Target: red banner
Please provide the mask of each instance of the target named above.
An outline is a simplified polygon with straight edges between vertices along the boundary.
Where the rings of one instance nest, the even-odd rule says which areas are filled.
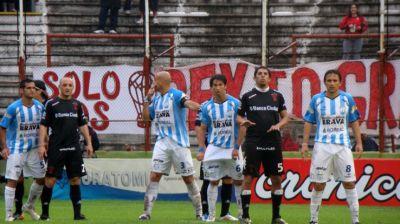
[[[392,159],[356,159],[355,163],[357,180],[356,187],[358,193],[360,205],[398,206],[400,206],[400,160]],[[295,159],[284,159],[285,174],[282,179],[282,186],[284,190],[283,204],[308,204],[311,194],[311,189],[309,176],[310,164],[311,160]],[[323,204],[347,204],[345,191],[341,183],[336,181],[332,178],[326,185],[323,195]],[[253,181],[252,196],[252,202],[261,203],[269,203],[271,199],[271,181],[263,175]]]

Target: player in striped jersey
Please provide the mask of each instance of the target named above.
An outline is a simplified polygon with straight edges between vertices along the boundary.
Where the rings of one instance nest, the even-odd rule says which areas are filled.
[[[30,192],[27,203],[23,206],[23,210],[29,213],[34,220],[38,220],[39,216],[34,210],[34,202],[41,194],[43,187],[46,168],[44,161],[40,158],[37,150],[39,142],[39,126],[44,107],[39,101],[33,99],[35,92],[35,83],[31,80],[27,79],[20,82],[20,93],[22,97],[8,106],[5,114],[0,124],[0,139],[2,146],[1,156],[7,160],[6,173],[7,182],[4,193],[5,197],[6,221],[14,221],[15,219],[12,214],[12,208],[14,201],[17,182],[23,170],[24,177],[32,176],[35,180],[31,185]]]
[[[360,157],[363,150],[359,125],[358,121],[359,117],[359,113],[351,95],[345,92],[339,90],[341,82],[341,75],[339,71],[335,70],[330,70],[325,73],[324,82],[327,90],[312,97],[310,105],[304,117],[305,121],[302,148],[303,157],[305,157],[308,151],[308,142],[312,124],[317,124],[314,148],[312,156],[312,161],[310,171],[310,179],[314,186],[312,191],[310,208],[311,216],[310,224],[318,224],[318,214],[321,204],[323,191],[328,180],[333,172],[336,179],[341,181],[345,190],[353,224],[359,224],[359,206],[357,192],[355,188],[355,183],[356,179],[353,158],[351,150],[350,139],[348,128],[350,123],[356,140],[356,152]]]
[[[221,178],[228,176],[234,180],[234,187],[240,216],[242,215],[240,195],[242,190],[241,186],[243,178],[242,172],[243,166],[243,161],[239,153],[239,147],[242,138],[239,138],[239,128],[237,122],[237,115],[240,101],[226,93],[226,85],[227,81],[225,76],[221,75],[213,75],[210,80],[210,85],[213,97],[208,101],[202,104],[200,114],[201,126],[197,130],[197,137],[199,145],[199,152],[197,159],[200,161],[204,160],[204,178],[210,181],[207,192],[209,210],[207,222],[215,222],[215,208],[218,195],[218,185]],[[206,129],[208,134],[207,138],[208,142],[207,149],[205,146],[205,135]]]
[[[139,220],[144,221],[150,219],[153,204],[157,197],[159,184],[162,175],[168,175],[172,165],[177,173],[181,175],[187,187],[189,195],[193,203],[196,213],[196,218],[201,219],[202,213],[200,190],[193,178],[194,170],[190,148],[189,139],[186,123],[186,118],[187,108],[197,111],[201,105],[193,101],[189,100],[183,92],[171,87],[171,78],[169,72],[163,71],[156,74],[154,82],[156,83],[149,91],[145,97],[143,109],[143,118],[147,121],[152,120],[155,126],[157,136],[157,140],[153,150],[152,163],[152,169],[150,175],[150,182],[146,190],[144,201],[144,213],[139,216]]]

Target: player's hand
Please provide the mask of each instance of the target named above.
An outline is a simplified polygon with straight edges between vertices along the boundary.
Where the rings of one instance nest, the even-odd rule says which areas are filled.
[[[363,151],[363,149],[362,144],[356,144],[355,149],[356,158],[359,158],[357,159],[361,158]]]
[[[305,159],[309,157],[309,151],[308,144],[306,143],[302,143],[301,152],[302,158]]]
[[[1,153],[1,157],[5,160],[7,160],[9,155],[10,155],[10,150],[6,147],[1,151],[0,155]]]
[[[204,158],[205,153],[203,152],[199,152],[196,157],[196,158],[198,161],[202,161]]]
[[[153,96],[155,92],[155,85],[153,85],[153,87],[152,85],[148,91],[147,96],[146,94],[146,98],[150,101]]]
[[[257,124],[251,121],[246,119],[247,120],[242,121],[240,124],[240,126],[243,126],[247,128],[248,127],[256,125]]]
[[[40,145],[38,149],[39,157],[42,161],[46,156],[47,158],[47,152],[46,147],[45,145],[41,145],[41,147]]]
[[[85,146],[88,157],[89,158],[91,158],[93,154],[93,148],[91,144]]]
[[[268,131],[267,132],[275,131],[279,131],[280,129],[278,125],[272,125]]]
[[[239,150],[237,149],[233,149],[232,154],[232,158],[235,160],[237,160],[239,156]]]

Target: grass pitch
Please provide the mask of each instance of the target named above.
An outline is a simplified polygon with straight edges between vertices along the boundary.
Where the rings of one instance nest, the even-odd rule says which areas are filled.
[[[82,210],[88,219],[87,221],[80,221],[79,223],[109,224],[139,223],[138,218],[143,208],[143,201],[101,200],[84,200],[82,206]],[[146,223],[153,224],[190,224],[203,223],[194,219],[193,209],[190,202],[158,201],[155,204],[151,220]],[[399,223],[400,217],[400,207],[379,207],[361,206],[360,211],[360,220],[362,224],[390,224]],[[347,206],[323,206],[320,212],[320,224],[351,224],[349,211]],[[73,215],[71,201],[52,200],[50,207],[50,213],[51,221],[45,223],[54,223],[59,224],[70,223],[74,223],[72,219]],[[309,215],[309,209],[308,205],[283,205],[281,209],[282,216],[289,224],[295,224],[308,223]],[[271,219],[271,204],[252,204],[250,208],[250,213],[254,224],[259,224],[270,223]],[[0,205],[1,214],[0,219],[0,224],[4,219],[4,200],[1,200]],[[27,213],[23,223],[37,223],[37,221],[32,221]],[[236,213],[236,207],[233,203],[230,210],[234,216]],[[40,212],[40,203],[36,203],[37,210]],[[219,202],[217,212],[220,212]]]

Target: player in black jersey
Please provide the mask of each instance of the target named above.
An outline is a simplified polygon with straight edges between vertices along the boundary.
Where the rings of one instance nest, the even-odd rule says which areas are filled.
[[[249,209],[251,194],[251,185],[253,178],[259,176],[259,168],[262,163],[265,175],[271,179],[272,185],[271,189],[272,195],[273,213],[272,224],[282,224],[286,223],[281,217],[279,212],[283,191],[281,187],[281,175],[283,172],[283,161],[281,147],[281,138],[279,130],[289,121],[283,96],[278,92],[269,88],[270,76],[269,70],[265,67],[259,67],[255,69],[254,78],[256,85],[253,89],[242,96],[238,119],[242,127],[247,127],[245,143],[242,146],[245,162],[244,172],[244,178],[242,196],[243,215],[241,219],[241,223],[251,223],[249,213]]]
[[[59,88],[60,92],[59,96],[47,102],[45,112],[42,119],[40,127],[39,148],[39,153],[42,158],[47,155],[48,159],[48,164],[42,196],[42,211],[41,220],[49,220],[49,205],[52,195],[52,190],[57,178],[61,177],[62,171],[65,165],[70,184],[70,198],[73,204],[74,216],[74,220],[82,220],[86,218],[81,212],[80,177],[86,175],[85,167],[83,163],[82,154],[79,143],[79,134],[78,129],[83,135],[87,143],[86,149],[89,156],[93,153],[91,142],[88,129],[81,102],[72,98],[72,92],[74,87],[72,78],[65,77],[60,80]],[[48,150],[45,147],[48,128],[52,129],[49,137]]]

